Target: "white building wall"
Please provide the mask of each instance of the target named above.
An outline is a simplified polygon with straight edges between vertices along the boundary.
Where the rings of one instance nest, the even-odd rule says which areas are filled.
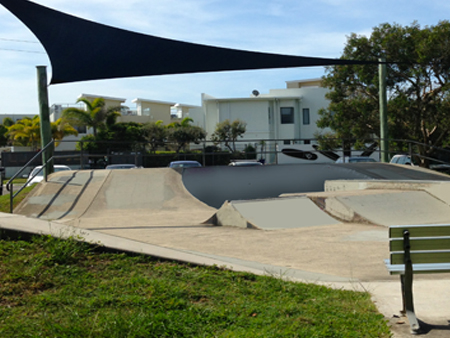
[[[317,88],[311,87],[301,88],[302,92],[302,99],[300,105],[300,116],[302,116],[302,112],[304,108],[309,109],[310,113],[310,124],[308,125],[303,124],[303,120],[300,126],[300,132],[301,138],[315,138],[315,133],[321,131],[316,125],[317,121],[320,117],[318,114],[318,111],[328,106],[329,102],[325,99],[325,95],[328,90],[324,88],[318,87]]]
[[[231,122],[238,119],[247,123],[247,131],[244,135],[243,139],[264,139],[270,137],[269,126],[268,108],[269,106],[267,101],[247,100],[249,101],[221,102],[219,105],[219,110],[220,114],[218,123],[227,119]]]

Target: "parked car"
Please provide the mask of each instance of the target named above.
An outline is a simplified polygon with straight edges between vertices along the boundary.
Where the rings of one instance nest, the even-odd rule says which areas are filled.
[[[346,157],[341,157],[334,163],[350,163],[369,162],[377,162],[376,160],[370,157],[366,156],[356,156],[352,157],[344,156]]]
[[[105,169],[137,169],[138,167],[136,165],[132,164],[111,164],[106,166]]]
[[[29,185],[41,182],[44,178],[43,167],[41,166],[37,166],[32,170],[28,176],[28,179],[25,185]],[[63,171],[72,170],[71,168],[65,165],[54,165],[54,172],[58,172]]]
[[[254,161],[233,161],[229,163],[229,166],[261,166],[262,164],[262,163]]]
[[[195,161],[190,161],[184,160],[186,161],[176,161],[170,162],[169,167],[172,168],[185,168],[198,167],[202,167],[202,166],[199,162]]]
[[[390,161],[390,163],[397,164],[407,165],[411,165],[414,166],[414,164],[412,160],[411,161],[411,156],[402,154],[396,154],[398,155],[394,155]]]

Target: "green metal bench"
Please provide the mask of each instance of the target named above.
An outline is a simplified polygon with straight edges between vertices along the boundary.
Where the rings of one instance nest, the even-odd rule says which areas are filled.
[[[407,315],[413,333],[419,333],[420,327],[414,311],[413,296],[413,274],[418,274],[443,273],[450,272],[450,224],[433,225],[408,225],[392,226],[389,228],[390,248],[390,258],[384,262],[391,275],[399,274],[400,276],[402,290],[403,308],[402,312]]]

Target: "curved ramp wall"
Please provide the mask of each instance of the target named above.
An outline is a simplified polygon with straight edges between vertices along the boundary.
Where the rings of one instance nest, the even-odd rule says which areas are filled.
[[[422,168],[381,163],[351,163],[349,164],[301,164],[242,167],[217,166],[185,169],[182,176],[183,183],[188,191],[196,198],[210,206],[218,208],[226,201],[271,198],[277,197],[282,194],[292,193],[323,192],[326,180],[404,180],[415,181],[419,180],[450,181],[450,176]]]
[[[281,194],[288,193],[318,192],[324,190],[324,184],[326,180],[349,179],[370,179],[370,177],[343,166],[326,164],[306,164],[296,165],[283,165],[244,167],[236,167],[222,166],[184,169],[182,178],[186,189],[196,198],[210,206],[218,208],[227,200],[243,200],[269,198],[277,197]]]

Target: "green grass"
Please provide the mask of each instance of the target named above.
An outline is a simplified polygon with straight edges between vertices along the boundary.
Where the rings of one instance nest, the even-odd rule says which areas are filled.
[[[13,180],[13,183],[16,184],[23,184],[29,179],[25,178],[17,178]],[[9,178],[6,178],[4,181],[5,185],[9,180]]]
[[[3,195],[0,196],[0,212],[9,213],[10,211],[10,192],[5,189],[3,191]],[[13,203],[14,207],[16,207],[31,191],[34,187],[36,185],[32,185],[32,186],[27,187],[23,190],[21,192],[18,196],[15,197]]]
[[[238,273],[215,267],[199,267],[155,260],[148,256],[105,253],[87,244],[71,239],[63,241],[49,236],[35,237],[30,241],[0,240],[0,337],[105,337],[109,338],[138,337],[356,337],[390,337],[389,329],[382,315],[378,313],[368,294],[364,293],[330,289],[322,286],[289,282],[273,277],[257,276],[247,273]]]

